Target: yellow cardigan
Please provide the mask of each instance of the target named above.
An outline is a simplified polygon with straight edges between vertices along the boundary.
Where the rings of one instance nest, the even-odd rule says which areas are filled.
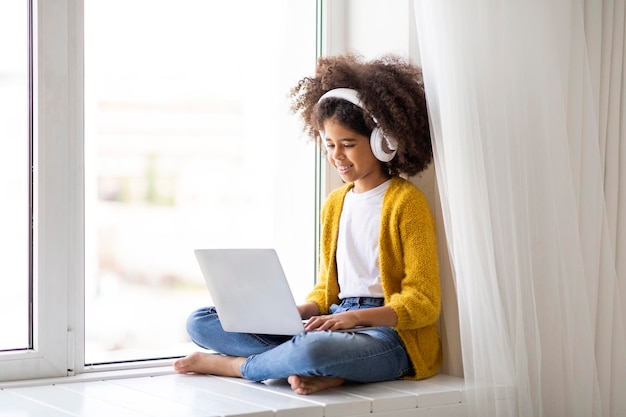
[[[435,229],[431,210],[422,192],[410,182],[400,177],[393,177],[383,199],[379,240],[379,259],[381,279],[386,306],[391,306],[399,320],[395,328],[403,341],[415,372],[410,379],[422,379],[436,374],[441,366],[442,354],[438,328],[441,299]],[[321,216],[322,232],[319,271],[319,281],[306,300],[317,304],[321,314],[327,314],[331,304],[339,302],[339,288],[337,276],[336,255],[339,223],[345,195],[354,185],[347,184],[331,192],[324,205]]]

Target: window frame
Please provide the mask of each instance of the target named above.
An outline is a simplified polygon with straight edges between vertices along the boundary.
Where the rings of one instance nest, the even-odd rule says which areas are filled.
[[[172,362],[157,359],[91,367],[85,367],[85,312],[84,259],[85,252],[84,201],[84,0],[30,0],[31,52],[31,124],[32,220],[31,263],[32,313],[31,344],[30,349],[0,352],[0,388],[6,382],[64,377],[91,372],[157,367]],[[316,214],[321,204],[320,193],[324,193],[324,159],[316,152]],[[317,43],[321,41],[321,23],[326,12],[323,6],[328,0],[316,0]],[[317,56],[323,51],[318,45]]]
[[[1,380],[9,380],[54,377],[67,375],[81,336],[73,337],[71,329],[80,329],[82,318],[76,312],[82,311],[81,291],[83,255],[82,218],[82,3],[63,0],[52,2],[33,0],[31,4],[31,82],[33,87],[31,103],[32,161],[32,254],[31,278],[32,300],[32,335],[30,349],[0,353]]]

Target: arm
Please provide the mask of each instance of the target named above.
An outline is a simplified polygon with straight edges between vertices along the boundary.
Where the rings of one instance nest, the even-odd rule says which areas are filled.
[[[312,302],[307,302],[309,303],[302,304],[297,306],[299,312],[302,319],[305,320],[309,319],[313,316],[320,314],[319,308],[317,304]]]
[[[322,209],[321,218],[321,233],[320,252],[318,281],[314,288],[304,300],[308,303],[313,303],[317,305],[318,311],[311,315],[328,314],[328,310],[331,304],[340,301],[337,297],[339,292],[339,288],[336,276],[336,264],[334,256],[336,249],[336,242],[343,199],[349,187],[347,185],[332,192],[327,199]]]
[[[387,297],[386,304],[394,309],[398,318],[397,329],[413,329],[431,325],[438,320],[441,300],[435,230],[434,223],[427,201],[420,193],[408,192],[403,196],[393,196],[388,207],[390,223],[397,226],[380,229],[385,234],[381,250],[381,274]]]

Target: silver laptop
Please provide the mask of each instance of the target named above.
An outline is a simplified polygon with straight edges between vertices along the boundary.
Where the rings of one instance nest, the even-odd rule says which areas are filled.
[[[196,249],[195,254],[224,329],[230,332],[283,335],[294,335],[304,331],[304,326],[275,249]],[[341,331],[358,331],[372,328],[360,327],[356,329],[347,329]]]

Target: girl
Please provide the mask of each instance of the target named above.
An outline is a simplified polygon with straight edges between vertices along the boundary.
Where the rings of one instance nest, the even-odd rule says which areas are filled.
[[[434,224],[430,209],[421,191],[398,174],[417,175],[432,161],[432,150],[421,70],[398,57],[390,56],[368,62],[354,55],[320,58],[315,76],[304,78],[291,90],[292,110],[301,116],[307,133],[326,150],[327,159],[346,184],[329,194],[322,210],[322,233],[318,283],[299,308],[302,319],[309,319],[304,332],[293,337],[223,332],[214,307],[197,310],[188,320],[187,329],[193,341],[201,347],[217,351],[220,355],[196,352],[173,363],[177,372],[240,377],[257,381],[286,377],[294,392],[308,394],[339,385],[345,381],[372,382],[402,378],[421,379],[437,374],[442,358],[437,322],[440,310],[440,289]],[[357,326],[375,326],[373,330],[343,333],[335,331]]]

